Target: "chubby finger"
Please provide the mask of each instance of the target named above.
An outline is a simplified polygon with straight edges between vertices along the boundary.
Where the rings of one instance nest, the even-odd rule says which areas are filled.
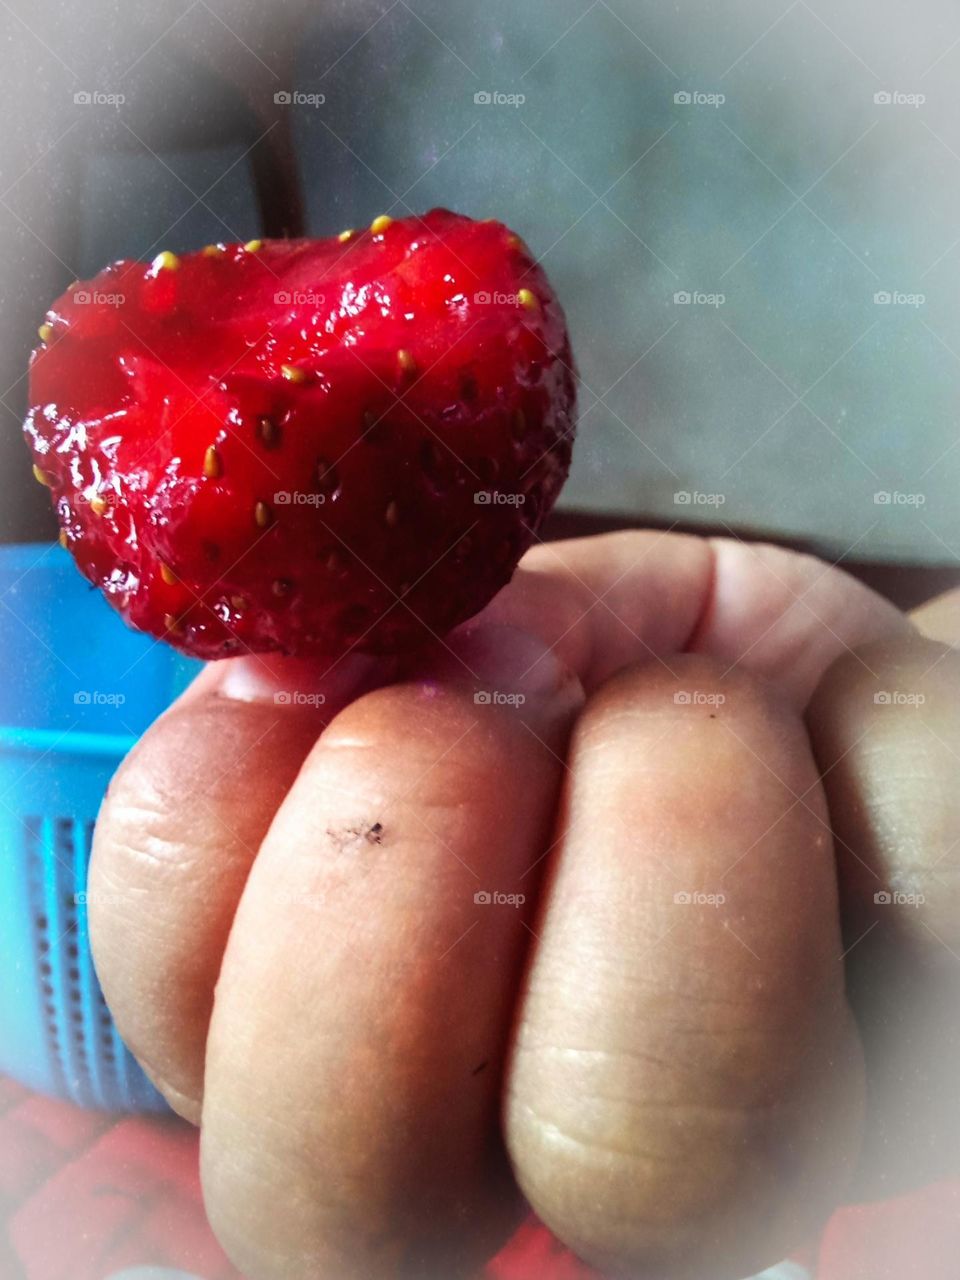
[[[216,979],[233,915],[252,861],[277,808],[324,725],[371,673],[368,663],[353,664],[334,681],[318,681],[316,672],[304,664],[236,659],[208,666],[174,706],[152,726],[121,766],[110,787],[97,824],[89,885],[91,930],[97,970],[118,1029],[174,1109],[195,1123],[199,1118],[206,1036]]]
[[[956,1087],[960,1064],[960,800],[956,783],[960,759],[960,651],[933,640],[914,637],[867,646],[833,666],[820,685],[808,715],[812,739],[823,773],[838,849],[842,905],[846,922],[850,997],[864,1036],[869,1087],[865,1150],[855,1193],[876,1198],[960,1171],[960,1109]]]
[[[550,1227],[588,1261],[616,1275],[741,1277],[779,1260],[814,1230],[834,1204],[857,1151],[861,1095],[861,1053],[844,994],[835,873],[823,797],[799,716],[756,681],[701,657],[630,668],[608,682],[590,700],[571,740],[569,778],[553,871],[544,898],[509,1071],[506,1116],[508,1146],[521,1188]]]
[[[369,694],[340,714],[322,735],[276,815],[242,895],[223,963],[208,1044],[202,1147],[204,1193],[211,1222],[238,1267],[260,1280],[335,1280],[468,1275],[501,1244],[522,1210],[499,1134],[499,1094],[514,994],[527,945],[536,878],[520,879],[547,841],[563,768],[564,739],[581,699],[580,684],[530,637],[496,628],[463,644],[449,670]]]

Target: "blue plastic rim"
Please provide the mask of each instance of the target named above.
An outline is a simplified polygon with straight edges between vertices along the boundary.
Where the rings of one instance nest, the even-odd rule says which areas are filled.
[[[0,685],[0,1071],[31,1088],[90,1107],[125,1111],[162,1110],[166,1106],[120,1040],[96,977],[90,952],[86,907],[87,870],[95,818],[111,776],[136,739],[192,678],[201,665],[178,655],[166,645],[130,631],[74,567],[68,554],[56,545],[32,544],[0,548],[0,653],[4,675]]]

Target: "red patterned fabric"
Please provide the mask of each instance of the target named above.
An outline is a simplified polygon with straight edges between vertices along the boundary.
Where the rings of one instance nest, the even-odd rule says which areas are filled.
[[[241,1280],[214,1239],[204,1215],[199,1184],[196,1132],[177,1121],[133,1117],[118,1119],[28,1094],[6,1083],[0,1093],[0,1210],[3,1214],[5,1238],[0,1246],[2,1280],[102,1280],[127,1268],[152,1264],[193,1272],[207,1280]]]

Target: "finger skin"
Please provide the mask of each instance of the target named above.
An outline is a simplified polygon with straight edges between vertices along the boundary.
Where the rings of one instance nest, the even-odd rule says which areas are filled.
[[[911,616],[913,622],[925,636],[952,646],[960,646],[960,589],[953,589],[938,596],[912,611]]]
[[[960,796],[954,782],[960,750],[960,653],[936,641],[915,637],[865,646],[835,664],[821,683],[807,716],[816,754],[822,769],[834,827],[839,838],[838,853],[844,909],[855,931],[878,921],[891,926],[902,944],[928,951],[943,962],[949,957],[938,937],[951,948],[960,950],[960,847]],[[923,896],[909,911],[889,912],[883,894]]]
[[[655,663],[632,668],[607,683],[590,700],[572,739],[562,839],[536,928],[538,938],[521,1007],[506,1100],[507,1140],[521,1188],[548,1225],[586,1260],[614,1275],[742,1277],[779,1260],[819,1224],[835,1203],[858,1142],[861,1060],[844,995],[834,867],[822,794],[799,717],[753,681],[699,657],[674,658],[675,677]],[[689,905],[674,894],[723,894],[721,905]]]
[[[578,674],[588,691],[629,663],[685,651],[709,655],[723,663],[723,669],[748,671],[770,680],[797,709],[805,708],[819,679],[835,659],[852,648],[886,636],[911,633],[911,622],[892,604],[844,572],[813,557],[766,544],[644,531],[624,531],[537,546],[524,558],[511,585],[488,608],[485,615],[525,627],[543,637]]]
[[[304,708],[282,708],[284,730],[261,739],[265,705],[272,715],[276,690],[305,687],[290,660],[238,659],[213,665],[127,762],[106,804],[99,827],[91,888],[94,946],[105,987],[124,1034],[174,1106],[193,1121],[200,1117],[206,1033],[220,964],[235,909],[258,845],[326,716],[293,727]],[[796,706],[803,706],[816,679],[842,646],[908,626],[892,607],[822,564],[775,549],[645,532],[633,532],[539,547],[528,553],[513,582],[480,618],[437,645],[440,653],[453,653],[470,635],[500,621],[521,626],[556,651],[589,688],[638,657],[672,666],[674,653],[688,646],[720,654],[725,667],[760,671],[783,685]],[[228,695],[222,670],[247,671],[248,688]],[[387,735],[384,749],[402,759],[408,741]],[[382,982],[378,971],[367,968],[372,987]],[[303,673],[306,684],[326,672]]]
[[[837,838],[841,893],[846,924],[850,997],[864,1036],[868,1076],[868,1108],[864,1154],[854,1190],[857,1196],[879,1198],[956,1173],[960,1167],[960,1108],[956,1084],[960,1071],[960,801],[956,783],[960,753],[960,651],[917,637],[869,646],[835,664],[822,681],[808,713],[812,741],[824,776],[830,812]]]
[[[388,679],[393,673],[350,657],[327,668],[303,661],[255,656],[211,664],[124,764],[100,814],[91,875],[91,933],[102,981],[121,1030],[175,1109],[196,1121],[203,1088],[204,1042],[221,958],[231,919],[256,848],[312,741],[334,712],[360,689]],[[436,648],[447,658],[477,633],[504,622],[534,634],[590,687],[640,657],[665,662],[690,643],[720,651],[727,665],[763,670],[805,701],[807,682],[830,663],[853,618],[861,640],[908,625],[889,605],[818,562],[771,548],[638,531],[539,546],[526,556],[511,586],[480,616]],[[327,701],[316,714],[302,704],[275,704],[275,694],[322,690]],[[788,616],[771,628],[771,611],[779,609]],[[278,729],[263,735],[275,713]]]
[[[93,950],[100,981],[121,1034],[175,1110],[195,1124],[199,1120],[206,1034],[213,1003],[213,989],[236,906],[251,863],[279,804],[343,693],[328,687],[329,702],[276,703],[269,671],[261,672],[269,696],[260,698],[249,674],[238,689],[230,662],[209,666],[175,706],[151,727],[122,765],[111,784],[97,824],[89,882],[89,904]]]
[[[564,679],[517,708],[475,704],[473,685],[447,678],[395,686],[354,702],[324,733],[274,820],[242,897],[220,976],[209,1042],[202,1147],[203,1183],[210,1222],[239,1268],[261,1280],[331,1280],[470,1275],[506,1238],[522,1211],[498,1130],[499,1095],[514,992],[530,935],[526,927],[537,878],[520,881],[548,836],[562,771],[563,739],[579,700],[579,686]],[[526,895],[525,906],[476,903],[481,891]]]
[[[324,725],[356,692],[388,679],[394,672],[353,656],[329,664],[259,656],[211,663],[175,705],[148,732],[121,767],[109,791],[98,820],[90,878],[91,934],[100,978],[121,1033],[174,1109],[195,1123],[199,1119],[203,1090],[205,1040],[223,951],[247,873],[273,815]],[[520,573],[503,617],[527,625],[588,679],[593,662],[607,668],[621,650],[662,653],[681,646],[695,624],[709,577],[709,550],[696,539],[640,534],[614,541],[595,539],[592,557],[586,544],[562,544],[573,563],[569,569],[541,547],[549,572]],[[478,633],[496,630],[502,599],[485,619],[466,624],[460,635],[438,645],[437,670],[446,659],[463,678],[472,674],[459,657]],[[291,701],[276,703],[298,691],[325,697],[319,709]],[[609,607],[597,607],[598,592],[608,593]]]
[[[779,692],[801,709],[806,706],[821,676],[837,657],[873,640],[913,631],[910,622],[895,606],[843,571],[812,556],[765,544],[749,544],[733,539],[711,539],[714,559],[713,588],[697,633],[689,647],[692,652],[707,653],[724,662],[726,669],[745,669],[776,683]]]
[[[498,595],[480,618],[498,620],[539,635],[578,676],[588,691],[625,665],[646,658],[661,658],[684,649],[695,631],[711,593],[714,559],[709,542],[697,537],[648,531],[625,531],[588,538],[538,544],[523,558],[510,586]]]

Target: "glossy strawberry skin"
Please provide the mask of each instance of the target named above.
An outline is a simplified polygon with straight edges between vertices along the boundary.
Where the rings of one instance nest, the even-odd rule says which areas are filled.
[[[472,616],[503,586],[549,510],[569,470],[576,383],[563,313],[544,275],[518,237],[502,225],[436,210],[340,238],[214,246],[178,259],[163,254],[150,265],[120,261],[60,297],[50,310],[30,370],[30,409],[25,428],[39,478],[50,487],[66,546],[127,622],[200,657],[213,658],[248,651],[322,654],[334,660],[350,648],[382,653],[406,650]]]

